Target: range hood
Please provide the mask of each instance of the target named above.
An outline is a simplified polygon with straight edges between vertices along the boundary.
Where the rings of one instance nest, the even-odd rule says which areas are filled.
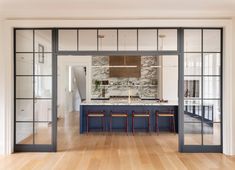
[[[140,73],[141,67],[140,68],[141,62],[141,57],[139,56],[110,56],[109,59],[109,68],[110,66],[109,72],[109,76],[112,77],[121,77],[125,78],[132,77],[139,78],[141,75],[141,71]]]

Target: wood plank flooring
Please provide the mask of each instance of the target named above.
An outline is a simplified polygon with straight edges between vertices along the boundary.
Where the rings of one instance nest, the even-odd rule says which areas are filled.
[[[0,170],[14,170],[23,169],[28,170],[32,169],[37,170],[71,170],[75,169],[80,170],[141,170],[168,169],[170,170],[177,169],[181,170],[186,169],[220,169],[224,170],[235,169],[235,157],[227,156],[220,154],[207,153],[199,154],[177,153],[178,143],[177,135],[166,133],[162,133],[158,136],[153,133],[149,134],[143,133],[139,133],[134,135],[123,133],[93,133],[82,135],[79,134],[78,119],[78,113],[69,113],[67,119],[63,119],[58,122],[58,152],[54,153],[17,153],[7,156],[0,156]]]

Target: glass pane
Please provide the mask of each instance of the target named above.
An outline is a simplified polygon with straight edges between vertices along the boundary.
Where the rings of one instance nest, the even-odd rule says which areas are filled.
[[[185,53],[184,56],[185,56],[184,63],[184,74],[187,75],[201,75],[201,58],[202,58],[200,53]]]
[[[22,77],[16,77],[16,98],[33,98],[33,77],[24,77],[20,76]]]
[[[35,98],[51,98],[52,96],[52,78],[50,77],[44,77],[39,76],[35,77]]]
[[[204,67],[203,69],[204,75],[220,75],[221,67],[220,54],[218,53],[207,53],[205,54],[204,52],[203,59],[203,67]]]
[[[200,145],[202,144],[201,123],[184,123],[184,144],[187,145]]]
[[[59,50],[64,51],[77,51],[77,30],[59,30],[59,34],[58,38],[59,40],[58,39],[59,43],[58,41]]]
[[[51,122],[52,120],[52,112],[51,107],[52,109],[52,104],[51,100],[35,100],[35,121],[47,121]]]
[[[36,53],[35,56],[35,75],[52,75],[52,54],[38,53]]]
[[[199,76],[191,76],[193,77],[186,76],[188,77],[184,77],[184,97],[188,99],[197,99],[201,98],[201,77]]]
[[[118,38],[119,43],[118,41],[119,49],[117,50],[122,51],[136,51],[137,49],[137,30],[119,30],[118,35],[119,40]]]
[[[33,121],[33,100],[16,100],[16,121]]]
[[[220,86],[221,80],[220,82],[220,77],[204,77],[203,82],[203,96],[204,98],[208,98],[219,99],[220,97],[220,90],[221,90]]]
[[[16,75],[33,75],[33,54],[24,53],[22,54],[23,53],[20,53],[16,54]]]
[[[50,30],[35,30],[35,52],[52,52],[52,31]]]
[[[203,30],[203,51],[206,52],[220,52],[221,50],[221,32],[218,28],[218,30],[214,29],[209,30],[209,29],[207,30]]]
[[[33,144],[33,123],[16,123],[16,144]]]
[[[159,29],[158,38],[158,43],[159,41],[158,48],[160,50],[177,50],[177,30],[175,29]]]
[[[187,122],[201,122],[202,118],[202,111],[201,100],[185,100],[184,103],[184,121]]]
[[[219,123],[206,122],[204,123],[203,124],[203,144],[206,145],[221,145],[221,124]]]
[[[33,30],[16,30],[16,52],[33,52]]]
[[[153,29],[139,29],[138,32],[138,50],[157,50],[157,30]]]
[[[35,123],[35,129],[34,133],[35,137],[35,144],[50,144],[52,143],[51,139],[53,138],[51,138],[52,134],[52,130],[51,123]]]
[[[79,30],[79,51],[82,51],[95,50],[96,52],[97,48],[97,30]]]
[[[219,100],[205,100],[203,101],[204,113],[204,120],[209,121],[217,122],[221,122],[221,101]]]
[[[201,43],[202,45],[201,38],[201,30],[193,29],[188,29],[184,30],[184,51],[187,52],[201,52]]]
[[[117,49],[117,30],[100,30],[98,31],[99,47],[99,51],[116,51]]]

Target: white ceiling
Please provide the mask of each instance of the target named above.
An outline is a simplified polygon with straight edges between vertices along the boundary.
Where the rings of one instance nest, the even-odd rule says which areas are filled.
[[[178,15],[182,17],[188,17],[188,15],[201,16],[208,16],[225,17],[229,17],[235,14],[235,0],[0,0],[0,11],[6,15],[10,17],[28,17],[32,16],[43,17],[47,16],[51,17],[62,16],[67,17],[71,16],[78,17],[102,17],[119,17],[117,16],[123,17],[127,16],[134,17],[134,16],[141,17],[167,17],[174,16]]]

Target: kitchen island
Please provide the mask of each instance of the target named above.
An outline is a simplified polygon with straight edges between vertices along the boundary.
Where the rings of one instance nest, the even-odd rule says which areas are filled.
[[[124,112],[128,114],[128,131],[131,132],[132,130],[132,111],[139,112],[150,111],[150,131],[155,131],[156,111],[165,112],[170,111],[168,110],[173,110],[175,114],[175,128],[178,133],[178,103],[175,101],[161,102],[154,100],[136,100],[132,101],[124,100],[115,100],[109,99],[111,100],[91,100],[82,102],[80,108],[80,133],[83,133],[87,131],[87,124],[86,117],[88,112],[98,112],[104,111],[105,115],[104,121],[105,127],[105,131],[110,131],[110,112],[117,112],[122,113]],[[100,119],[92,118],[89,122],[90,131],[100,131],[100,127],[102,126],[102,122]],[[137,118],[135,121],[135,127],[136,131],[143,131],[148,126],[148,122],[141,118]],[[159,127],[160,131],[166,131],[170,129],[169,118],[165,117],[161,117],[159,121]],[[118,119],[112,120],[113,131],[118,131],[122,130],[125,125],[125,121],[122,118]]]

